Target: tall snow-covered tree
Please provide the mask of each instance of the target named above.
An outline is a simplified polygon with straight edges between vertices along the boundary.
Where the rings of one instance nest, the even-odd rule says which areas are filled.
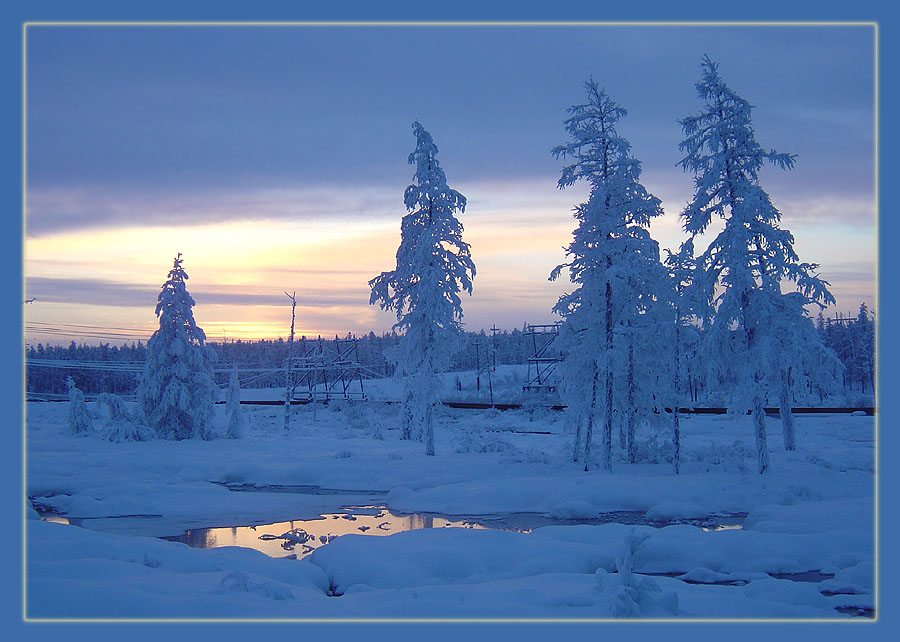
[[[559,336],[567,356],[561,365],[564,382],[563,386],[576,426],[576,459],[581,435],[581,423],[585,423],[583,455],[586,471],[589,467],[594,425],[603,409],[601,466],[606,470],[612,469],[613,384],[615,365],[614,337],[617,325],[632,343],[636,317],[652,296],[646,285],[656,282],[660,267],[658,244],[650,238],[647,228],[652,218],[663,214],[659,199],[649,193],[639,181],[642,166],[630,153],[630,143],[618,134],[616,126],[628,112],[616,103],[592,79],[586,82],[587,102],[569,108],[564,125],[571,141],[552,150],[554,157],[572,161],[562,171],[558,184],[560,190],[583,180],[591,187],[588,200],[574,209],[577,226],[566,252],[568,260],[553,270],[549,278],[554,281],[566,268],[575,290],[560,297],[553,310],[565,320]],[[633,377],[626,386],[633,401]]]
[[[438,150],[429,134],[417,120],[412,125],[417,144],[408,161],[416,167],[413,183],[405,189],[404,202],[408,212],[402,219],[400,244],[396,256],[396,268],[369,281],[371,289],[370,304],[379,303],[382,309],[394,311],[398,317],[394,329],[402,334],[402,339],[391,355],[397,367],[396,373],[404,377],[402,438],[407,439],[420,436],[426,443],[426,454],[434,455],[433,414],[441,383],[440,373],[445,369],[460,339],[463,315],[460,295],[463,290],[471,294],[475,268],[468,243],[462,240],[463,226],[454,214],[465,212],[466,200],[462,194],[448,187],[446,177],[436,158]]]
[[[704,350],[720,369],[730,368],[736,375],[732,408],[753,410],[759,472],[764,473],[769,466],[764,407],[768,378],[778,365],[773,362],[767,335],[774,328],[773,315],[779,307],[782,281],[793,282],[806,302],[824,306],[834,302],[825,282],[816,276],[817,264],[801,263],[793,248],[793,235],[778,226],[781,215],[759,183],[759,172],[766,162],[786,171],[794,166],[795,156],[765,150],[757,143],[751,123],[751,105],[728,87],[719,75],[717,64],[705,56],[701,64],[702,76],[696,87],[699,97],[705,102],[701,112],[679,121],[685,137],[678,147],[685,155],[679,165],[695,175],[695,195],[682,214],[685,231],[693,236],[706,232],[715,216],[724,220],[724,228],[697,259],[698,275],[695,286],[715,313],[705,315]]]
[[[192,310],[195,303],[186,288],[187,274],[182,266],[183,261],[179,252],[158,297],[156,313],[159,319],[159,327],[149,340],[144,371],[137,393],[139,407],[148,425],[153,428],[159,437],[164,439],[211,438],[211,428],[216,392],[210,354],[207,349],[204,332],[195,322]]]
[[[92,428],[92,420],[85,403],[84,394],[76,385],[74,381],[70,375],[66,380],[69,400],[68,417],[69,429],[71,433],[76,435],[83,434],[90,432]]]

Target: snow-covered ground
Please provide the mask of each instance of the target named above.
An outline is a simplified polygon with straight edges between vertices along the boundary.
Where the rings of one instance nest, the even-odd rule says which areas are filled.
[[[321,406],[295,406],[291,431],[283,432],[281,407],[242,406],[248,426],[239,440],[109,443],[96,436],[68,436],[65,403],[27,404],[27,494],[42,508],[82,524],[83,528],[31,518],[27,523],[27,613],[30,618],[355,618],[359,617],[522,618],[848,618],[858,609],[874,610],[874,419],[863,415],[797,415],[798,451],[783,451],[778,418],[768,418],[772,465],[766,476],[755,474],[749,417],[697,416],[683,418],[682,475],[671,475],[664,434],[638,433],[643,463],[614,462],[614,473],[587,472],[571,461],[572,435],[566,434],[564,413],[532,408],[514,411],[439,409],[436,427],[436,457],[425,457],[423,443],[399,440],[399,407],[372,401]],[[193,529],[255,525],[311,519],[340,512],[342,506],[374,503],[398,513],[430,513],[438,516],[418,525],[456,523],[512,513],[543,514],[542,525],[530,531],[437,527],[385,534],[353,529],[299,559],[279,559],[241,547],[196,548],[159,538]],[[313,486],[354,492],[321,495],[308,492],[236,492],[223,485]],[[742,528],[705,530],[689,520],[717,514],[747,515]],[[623,511],[644,516],[639,524],[604,523],[604,513]],[[91,403],[95,428],[103,424],[106,410]],[[217,430],[225,433],[224,407],[217,406]]]

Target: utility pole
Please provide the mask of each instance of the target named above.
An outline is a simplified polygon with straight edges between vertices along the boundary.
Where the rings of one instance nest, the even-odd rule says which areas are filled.
[[[497,355],[498,349],[497,342],[500,330],[496,326],[494,323],[490,329],[492,338],[493,358],[493,370],[496,371],[497,365]]]

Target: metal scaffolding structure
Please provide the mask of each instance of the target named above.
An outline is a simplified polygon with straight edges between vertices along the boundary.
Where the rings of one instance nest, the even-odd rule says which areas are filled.
[[[296,349],[299,354],[293,357],[289,365],[293,391],[292,400],[325,401],[333,399],[362,400],[366,398],[363,385],[363,367],[359,364],[357,339],[353,338],[324,341],[320,338],[315,340],[301,338]]]
[[[559,356],[554,343],[559,334],[559,322],[553,324],[535,325],[527,324],[523,336],[531,338],[532,346],[532,354],[527,360],[528,370],[523,390],[551,392],[556,390],[557,384],[556,366],[559,361]]]

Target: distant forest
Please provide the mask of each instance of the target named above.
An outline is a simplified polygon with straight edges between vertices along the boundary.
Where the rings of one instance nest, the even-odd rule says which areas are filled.
[[[118,346],[107,344],[93,345],[77,344],[73,341],[67,347],[59,346],[30,345],[26,348],[28,393],[66,394],[66,376],[72,376],[79,388],[89,395],[107,392],[122,395],[133,395],[141,375],[141,367],[146,355],[146,346],[141,342]],[[875,361],[874,316],[863,304],[856,316],[819,317],[814,321],[825,345],[834,351],[844,366],[843,387],[848,400],[870,403],[874,397]],[[242,386],[258,388],[282,387],[284,383],[283,366],[289,350],[288,340],[280,339],[240,340],[207,343],[216,357],[217,383],[225,386],[230,368],[259,369],[260,373],[249,382],[242,375]],[[521,330],[491,332],[485,331],[465,333],[462,344],[454,357],[450,371],[482,370],[495,365],[525,364],[534,351],[531,337]],[[294,342],[295,355],[299,354],[304,344],[320,341],[331,344],[337,341],[346,349],[345,340],[356,340],[354,357],[364,369],[366,376],[392,376],[394,368],[384,352],[397,344],[399,336],[394,332],[378,335],[372,332],[362,336],[349,335],[325,339],[302,337]],[[702,402],[702,364],[692,364],[691,401]],[[68,360],[72,365],[58,363]]]

